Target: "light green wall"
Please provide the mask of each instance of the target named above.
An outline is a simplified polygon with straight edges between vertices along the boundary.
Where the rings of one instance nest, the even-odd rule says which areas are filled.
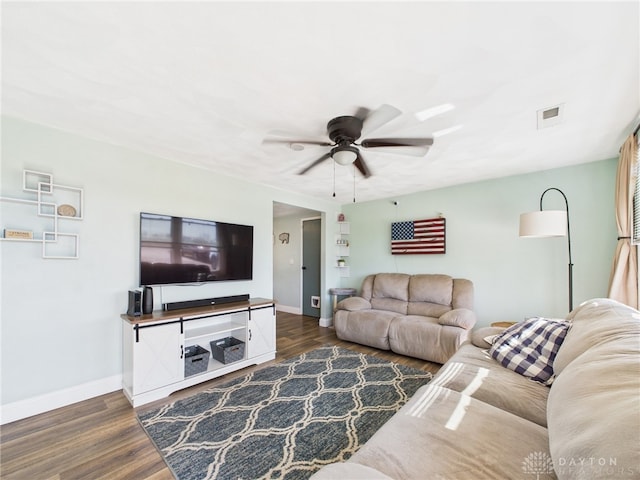
[[[166,287],[155,291],[156,308],[164,301],[248,293],[252,296],[271,298],[273,294],[273,201],[314,209],[333,219],[340,209],[336,204],[244,182],[240,180],[14,119],[2,117],[2,136],[1,195],[24,198],[29,195],[21,191],[23,169],[52,173],[56,183],[84,188],[85,198],[84,221],[70,223],[64,227],[80,235],[80,260],[43,260],[39,244],[0,242],[1,276],[1,376],[3,405],[120,375],[122,370],[121,325],[120,314],[126,311],[128,290],[138,286],[138,220],[140,211],[154,212],[254,225],[254,280],[249,282],[219,282],[196,287]],[[332,264],[323,270],[323,292],[338,281]],[[5,228],[4,220],[15,206],[3,201],[0,205],[0,228]],[[322,300],[323,317],[330,317],[330,299],[327,293]],[[333,237],[333,230],[324,232],[325,240]]]
[[[382,271],[441,272],[472,279],[476,285],[476,307],[482,323],[536,314],[563,315],[566,309],[566,243],[564,239],[522,240],[517,238],[518,214],[537,209],[540,193],[550,185],[563,189],[570,200],[574,247],[576,303],[590,297],[606,295],[606,284],[616,237],[613,215],[613,184],[616,162],[611,160],[581,166],[466,185],[399,197],[400,205],[395,208],[389,200],[343,205],[351,228],[351,278],[340,280],[335,264],[335,220],[341,208],[337,204],[245,182],[137,152],[14,119],[2,117],[1,196],[21,196],[22,172],[25,168],[54,174],[54,182],[85,188],[85,219],[69,228],[80,235],[80,260],[42,260],[38,244],[0,242],[0,304],[2,405],[44,395],[119,375],[122,367],[120,314],[126,310],[126,291],[137,286],[138,212],[149,211],[255,225],[254,281],[250,282],[224,282],[198,287],[170,287],[156,293],[156,306],[162,301],[243,293],[266,297],[273,297],[274,247],[272,209],[274,201],[320,211],[324,222],[322,260],[322,317],[330,317],[329,287],[340,285],[359,286],[365,274]],[[447,218],[447,254],[443,256],[394,257],[389,254],[390,222],[429,217],[440,212]],[[11,206],[0,202],[0,229]],[[552,207],[557,198],[547,197],[544,206]]]
[[[548,187],[557,187],[565,193],[569,202],[574,270],[574,306],[589,298],[606,296],[610,269],[617,236],[614,215],[614,185],[617,160],[607,160],[576,166],[434,190],[395,198],[400,204],[393,206],[391,199],[344,205],[343,210],[351,224],[350,253],[351,277],[342,281],[342,286],[359,287],[366,274],[381,272],[440,273],[471,279],[475,285],[475,303],[480,325],[485,325],[497,320],[518,320],[531,315],[565,316],[568,309],[568,258],[566,237],[542,239],[522,239],[518,237],[519,214],[539,209],[540,194]],[[446,218],[446,255],[390,255],[390,227],[392,222],[428,218],[441,214]],[[564,201],[559,193],[551,191],[544,196],[544,209],[564,209]]]
[[[273,257],[274,298],[278,305],[288,307],[288,311],[301,312],[301,273],[302,262],[301,258],[302,248],[301,222],[302,217],[298,215],[290,215],[274,219],[274,233],[275,237]],[[289,243],[284,244],[278,239],[278,235],[284,232],[289,233]]]

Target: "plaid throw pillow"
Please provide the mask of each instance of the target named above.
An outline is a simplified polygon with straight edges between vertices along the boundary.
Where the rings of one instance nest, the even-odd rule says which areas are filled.
[[[565,337],[570,325],[568,321],[535,317],[516,324],[508,328],[496,337],[489,351],[490,355],[503,366],[531,379],[546,385],[551,385],[554,379],[553,364],[557,352]]]

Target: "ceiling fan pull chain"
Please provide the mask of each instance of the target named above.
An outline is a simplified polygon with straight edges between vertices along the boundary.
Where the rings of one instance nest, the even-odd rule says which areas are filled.
[[[333,195],[334,199],[336,197],[335,188],[335,177],[336,171],[335,162],[333,162]]]
[[[355,195],[356,171],[356,167],[354,163],[353,168],[353,203],[357,202],[356,201]]]

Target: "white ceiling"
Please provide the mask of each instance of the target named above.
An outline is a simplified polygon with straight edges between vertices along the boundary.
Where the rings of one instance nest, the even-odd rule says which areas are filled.
[[[334,163],[329,159],[303,177],[295,173],[328,150],[324,146],[295,151],[285,145],[262,145],[262,140],[273,130],[285,130],[295,136],[323,137],[329,119],[389,103],[404,114],[376,131],[375,136],[426,136],[454,126],[459,130],[438,137],[426,158],[362,151],[374,175],[368,180],[356,175],[356,200],[363,201],[474,181],[612,158],[637,122],[640,109],[640,15],[638,2],[367,2],[200,2],[48,2],[2,3],[2,113],[245,179],[330,200],[333,192]],[[352,202],[354,187],[353,168],[335,166],[335,187],[339,203]],[[565,105],[561,124],[538,130],[536,111],[561,104]],[[444,103],[456,108],[420,123],[414,114]]]

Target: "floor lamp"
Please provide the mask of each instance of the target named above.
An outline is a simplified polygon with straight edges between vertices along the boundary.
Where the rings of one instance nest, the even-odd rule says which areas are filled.
[[[568,254],[569,262],[568,266],[569,282],[569,311],[573,311],[573,265],[572,261],[568,201],[566,196],[562,191],[555,187],[551,187],[544,191],[540,198],[540,210],[533,212],[520,214],[519,237],[526,237],[539,238],[546,237],[567,236],[568,244]],[[542,205],[544,195],[551,190],[559,192],[565,200],[566,210],[543,210]]]

